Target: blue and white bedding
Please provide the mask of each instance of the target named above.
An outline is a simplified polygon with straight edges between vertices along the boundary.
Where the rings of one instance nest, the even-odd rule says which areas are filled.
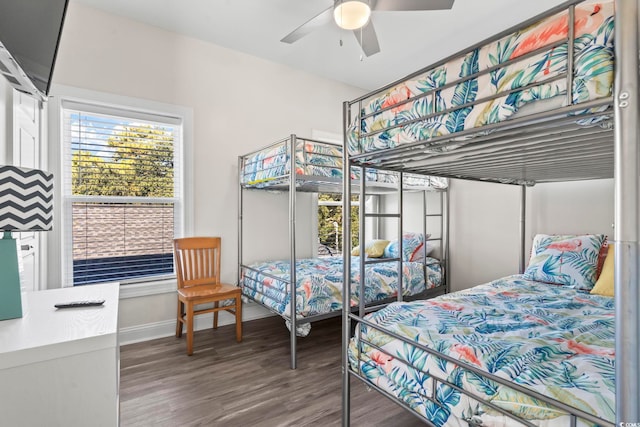
[[[567,104],[567,79],[563,76],[567,71],[567,42],[569,28],[568,13],[565,9],[559,13],[484,46],[472,50],[445,63],[434,67],[383,92],[377,92],[364,101],[361,113],[364,118],[355,120],[348,133],[348,149],[352,155],[388,149],[401,144],[425,140],[507,120],[527,106],[531,111],[548,111]],[[614,60],[614,0],[601,1],[586,1],[576,5],[574,22],[575,34],[573,77],[573,104],[612,96]],[[488,69],[493,69],[484,75],[477,74]]]
[[[296,261],[296,312],[299,317],[306,317],[340,310],[342,306],[343,278],[343,257],[326,257],[322,258],[301,259]],[[274,261],[255,264],[251,268],[284,279],[276,280],[249,269],[243,269],[241,284],[243,294],[259,302],[285,317],[289,316],[291,299],[288,287],[290,261]],[[398,288],[398,262],[391,261],[365,265],[365,304],[396,296]],[[403,262],[403,295],[408,296],[417,294],[427,289],[431,289],[443,284],[441,267],[436,259],[426,257],[428,279],[425,283],[423,262]],[[359,301],[358,282],[360,277],[359,270],[359,257],[352,257],[352,305],[357,305]]]
[[[615,422],[615,382],[614,299],[566,287],[526,280],[519,276],[512,276],[469,289],[423,301],[395,303],[365,317],[370,321],[402,336],[507,380],[516,383],[611,422]],[[437,385],[436,395],[432,396],[432,375],[438,376],[535,424],[544,426],[567,425],[567,416],[539,401],[438,358],[375,329],[363,325],[362,339],[372,343],[360,345],[361,357],[358,362],[358,343],[354,337],[348,350],[351,369],[360,369],[364,378],[390,393],[438,426],[467,426],[466,420],[472,419],[484,425],[520,425],[514,421],[446,385]],[[432,397],[439,401],[441,406],[431,401]]]
[[[291,167],[289,155],[290,147],[290,140],[285,140],[280,143],[258,151],[243,158],[240,174],[240,181],[244,186],[258,188],[269,187],[269,184],[288,177]],[[328,178],[336,180],[339,185],[343,175],[343,153],[342,146],[330,143],[297,138],[295,153],[295,171],[296,175]],[[403,182],[407,186],[443,189],[449,185],[446,178],[406,174]],[[366,180],[370,182],[396,183],[398,179],[397,173],[367,169]],[[352,168],[351,179],[360,179],[360,168]]]
[[[306,175],[342,178],[342,150],[340,146],[333,144],[298,139],[296,144],[294,169],[297,174]],[[278,144],[252,154],[244,159],[241,174],[241,183],[249,185],[257,185],[266,183],[289,174],[292,168],[289,159],[290,144],[288,139]]]

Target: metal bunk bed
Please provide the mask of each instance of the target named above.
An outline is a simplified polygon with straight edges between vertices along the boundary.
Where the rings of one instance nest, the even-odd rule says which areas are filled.
[[[238,254],[238,283],[242,285],[246,273],[284,283],[291,301],[296,301],[296,287],[290,284],[297,283],[296,264],[297,257],[296,240],[296,193],[301,192],[341,194],[343,189],[342,146],[338,144],[304,138],[292,134],[287,138],[255,151],[239,157]],[[244,263],[243,246],[244,190],[288,192],[289,214],[289,254],[288,264],[289,278],[273,275]],[[424,176],[414,176],[404,186],[408,190],[422,192],[423,217],[422,233],[425,237],[434,225],[427,229],[428,217],[439,217],[439,234],[426,239],[422,262],[422,273],[426,287],[430,269],[438,268],[441,284],[432,289],[428,288],[411,297],[427,298],[448,292],[447,269],[448,238],[447,179]],[[282,313],[244,292],[243,296],[259,304],[284,318],[290,331],[291,368],[295,370],[297,363],[297,330],[302,325],[327,318],[339,316],[343,313],[340,308],[329,312],[300,317],[296,315],[297,304],[290,304],[290,310]],[[360,178],[368,183],[366,195],[382,195],[396,192],[401,178],[399,174],[386,172],[362,174],[357,166],[348,173],[356,182]],[[440,212],[427,214],[427,192],[438,191]],[[427,242],[434,242],[439,248],[440,256],[438,260],[427,257],[426,246]],[[381,307],[393,299],[375,301],[375,307]],[[403,280],[399,280],[399,292],[401,293]],[[399,270],[398,277],[402,278],[404,273]],[[389,259],[375,261],[390,263]]]
[[[639,392],[640,380],[638,263],[639,259],[639,148],[638,59],[639,14],[637,1],[615,0],[615,81],[613,95],[576,103],[572,89],[567,90],[565,106],[443,135],[399,143],[382,150],[367,150],[361,141],[386,129],[367,132],[364,122],[397,106],[390,106],[373,113],[367,112],[365,102],[381,94],[389,92],[419,75],[559,13],[567,13],[568,35],[551,49],[566,44],[566,68],[561,78],[566,79],[566,88],[573,88],[575,11],[582,0],[572,0],[442,61],[360,98],[344,104],[345,139],[356,133],[355,144],[345,151],[345,167],[357,166],[474,180],[520,185],[522,191],[520,215],[520,271],[525,270],[524,238],[526,187],[536,183],[605,178],[614,178],[615,182],[615,332],[615,425],[638,425],[640,418]],[[343,426],[350,425],[350,379],[357,378],[412,412],[425,422],[434,425],[430,420],[418,414],[395,396],[369,381],[350,366],[348,349],[353,336],[360,337],[363,327],[378,331],[436,357],[472,372],[482,378],[524,393],[566,414],[570,426],[582,422],[598,425],[614,426],[611,422],[491,374],[475,366],[393,333],[363,318],[366,312],[361,306],[358,314],[343,309],[343,391]],[[529,421],[506,414],[488,401],[481,402],[522,425],[534,425]],[[435,391],[438,383],[454,387],[447,379],[433,378],[433,403],[439,404]],[[421,117],[390,124],[387,130],[418,122],[426,118]],[[343,210],[343,226],[347,229],[351,220],[349,210]],[[470,75],[476,77],[499,70],[497,66]],[[352,194],[351,185],[345,181],[345,198]],[[410,103],[422,96],[431,96],[428,92],[400,103]],[[430,92],[435,100],[438,91],[434,90]],[[344,272],[346,278],[350,273],[348,265]],[[360,264],[361,275],[366,262]],[[344,299],[348,302],[349,294],[345,292]],[[464,420],[472,426],[474,420]]]

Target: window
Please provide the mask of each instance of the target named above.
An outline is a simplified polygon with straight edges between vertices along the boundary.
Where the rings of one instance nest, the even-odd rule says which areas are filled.
[[[118,281],[125,283],[153,280],[173,276],[172,239],[181,232],[183,213],[181,162],[182,119],[121,108],[62,100],[63,171],[65,250],[67,257],[67,277],[71,277],[74,286],[104,282]]]
[[[318,196],[318,256],[333,256],[342,254],[342,194],[334,194],[320,193]],[[359,215],[359,207],[358,196],[353,196],[351,204],[351,210],[352,222],[351,226],[352,244],[354,246],[358,245]]]

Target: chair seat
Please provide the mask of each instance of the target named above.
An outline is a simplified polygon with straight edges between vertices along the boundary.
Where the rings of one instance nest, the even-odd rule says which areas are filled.
[[[241,291],[239,287],[222,283],[212,284],[200,285],[183,288],[178,289],[178,294],[185,300],[194,300],[213,297],[218,297],[223,298],[227,295],[232,298]]]

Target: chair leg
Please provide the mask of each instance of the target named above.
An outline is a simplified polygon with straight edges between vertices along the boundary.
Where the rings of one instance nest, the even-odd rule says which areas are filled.
[[[218,316],[219,312],[218,311],[214,311],[213,316],[213,328],[216,329],[218,328]],[[219,303],[217,300],[214,304],[214,308],[218,308],[219,307]]]
[[[187,353],[190,357],[193,353],[193,346],[194,324],[193,326],[194,320],[194,308],[193,303],[189,302],[186,305],[186,313],[187,335]]]
[[[183,309],[181,301],[178,299],[177,307],[177,311],[176,332],[176,337],[181,337],[182,335],[183,324],[182,323]]]
[[[236,336],[237,342],[241,342],[242,340],[242,301],[240,296],[237,296],[235,299],[236,306],[235,310],[236,324]]]

